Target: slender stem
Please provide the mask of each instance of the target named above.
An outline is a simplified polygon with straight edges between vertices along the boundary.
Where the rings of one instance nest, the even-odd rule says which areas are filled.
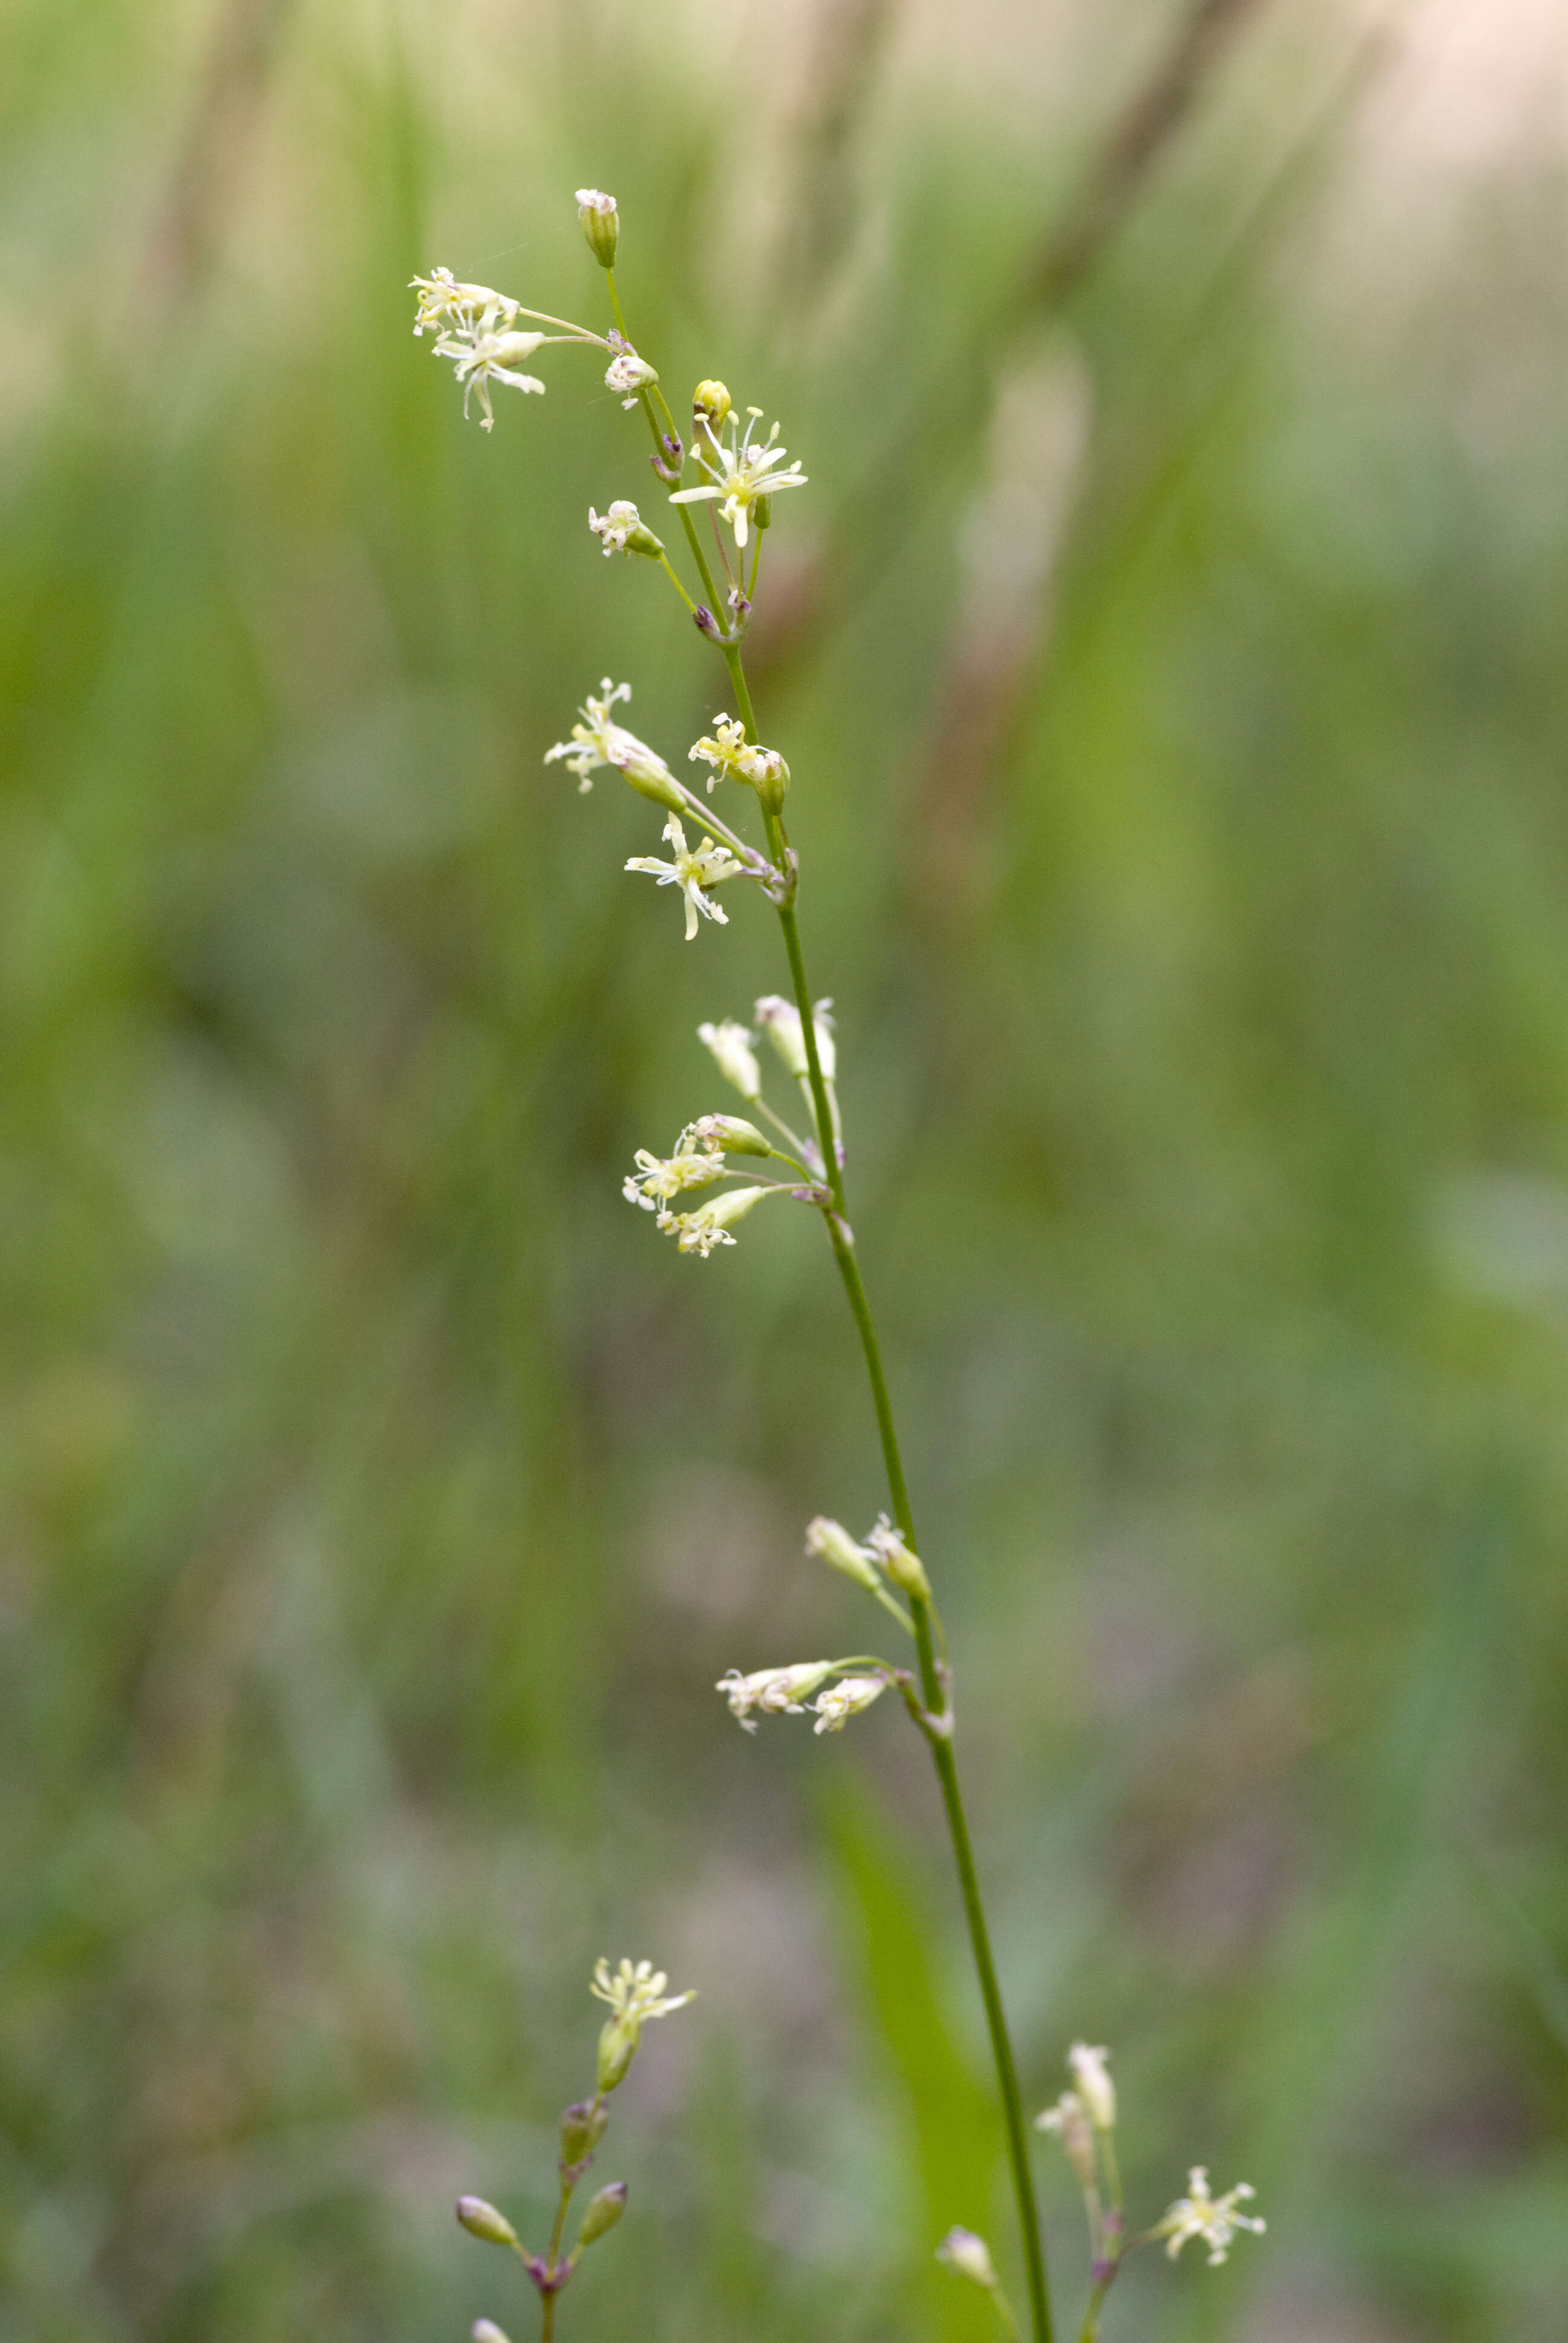
[[[1091,2292],[1079,2338],[1077,2343],[1096,2343],[1099,2333],[1100,2315],[1114,2273],[1097,2280]]]
[[[541,2343],[552,2343],[555,2307],[557,2297],[554,2291],[546,2291],[540,2296],[541,2312]]]
[[[694,614],[697,607],[665,555],[661,551],[658,558],[661,566],[679,594],[689,611]]]
[[[628,339],[614,281],[613,271],[606,269],[607,287],[618,329],[623,339]]]
[[[1034,2343],[1052,2343],[1052,2327],[1022,2102],[950,1739],[928,1733],[953,1851],[1002,2105],[1006,2142],[1021,2236]],[[877,1334],[845,1214],[844,1186],[817,1041],[809,990],[793,906],[777,905],[800,1021],[820,1147],[836,1208],[823,1216],[861,1342],[875,1408],[890,1494],[900,1532],[913,1550],[917,1548],[911,1509]],[[946,1683],[934,1649],[932,1605],[916,1595],[910,1604],[925,1706],[934,1717],[947,1712]],[[739,646],[721,646],[749,742],[759,741],[757,725]],[[769,854],[783,868],[786,844],[781,822],[764,809]]]

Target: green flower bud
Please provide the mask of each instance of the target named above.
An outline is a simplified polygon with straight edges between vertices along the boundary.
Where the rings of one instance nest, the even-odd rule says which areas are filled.
[[[841,1523],[827,1517],[817,1517],[809,1524],[806,1534],[806,1552],[823,1560],[842,1574],[859,1583],[869,1592],[878,1593],[880,1584],[876,1568],[867,1552],[855,1542]]]
[[[625,2209],[628,2193],[627,2183],[619,2182],[607,2186],[597,2193],[587,2209],[577,2241],[577,2249],[580,2251],[595,2242],[618,2222]]]
[[[764,494],[758,497],[753,504],[752,514],[755,527],[760,531],[770,528],[771,515],[770,498]]]
[[[628,2070],[637,2051],[639,2028],[629,2026],[613,2017],[602,2028],[598,2043],[597,2080],[598,2091],[605,2094],[618,2087]]]
[[[578,214],[589,248],[598,264],[606,270],[612,268],[615,261],[618,236],[618,216],[614,197],[593,189],[580,189],[576,192]]]
[[[752,1124],[743,1119],[725,1114],[712,1114],[701,1118],[689,1127],[689,1135],[694,1139],[717,1143],[725,1151],[767,1157],[774,1152],[771,1142]]]
[[[485,2200],[475,2196],[466,2196],[458,2200],[456,2209],[457,2220],[469,2233],[486,2241],[503,2246],[516,2246],[519,2241],[511,2225],[499,2211]]]
[[[563,2167],[578,2166],[591,2155],[603,2135],[608,2121],[608,2110],[599,2103],[584,2103],[570,2104],[563,2112],[560,2124],[560,2161]]]

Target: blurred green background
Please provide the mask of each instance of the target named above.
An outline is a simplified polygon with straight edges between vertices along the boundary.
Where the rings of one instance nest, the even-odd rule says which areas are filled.
[[[739,1734],[709,1687],[725,1668],[857,1647],[861,1599],[800,1554],[810,1513],[869,1523],[882,1497],[856,1352],[819,1231],[806,1213],[750,1222],[731,1252],[680,1261],[618,1193],[632,1150],[726,1102],[693,1029],[746,1012],[781,973],[773,923],[754,898],[687,949],[670,900],[619,865],[656,847],[657,815],[604,777],[580,798],[543,752],[607,670],[635,687],[631,721],[675,760],[729,694],[649,567],[604,562],[584,526],[590,501],[639,496],[658,520],[638,419],[570,350],[545,352],[548,396],[498,394],[491,437],[410,331],[407,278],[436,263],[600,323],[571,191],[608,187],[623,215],[622,293],[678,409],[700,375],[780,417],[810,487],[779,502],[753,640],[764,733],[791,769],[813,981],[837,1001],[853,1212],[960,1660],[963,1756],[1030,2106],[1076,2035],[1114,2045],[1134,2203],[1154,2218],[1197,2161],[1257,2184],[1271,2234],[1223,2271],[1138,2266],[1111,2300],[1106,2339],[1160,2343],[1518,2343],[1568,2332],[1568,297],[1558,0],[632,7],[617,0],[5,0],[0,343],[0,2334],[9,2343],[458,2338],[479,2313],[533,2332],[502,2258],[455,2227],[461,2188],[496,2197],[537,2237],[558,2107],[582,2090],[594,1957],[650,1953],[694,2008],[648,2036],[602,2176],[628,2177],[633,2203],[562,2310],[565,2336],[980,2343],[983,2306],[934,2268],[931,2247],[955,2219],[988,2231],[1013,2269],[980,2026],[923,1750],[879,1710],[829,1743],[779,1722]],[[1040,2167],[1062,2318],[1081,2298],[1073,2192],[1049,2140]]]

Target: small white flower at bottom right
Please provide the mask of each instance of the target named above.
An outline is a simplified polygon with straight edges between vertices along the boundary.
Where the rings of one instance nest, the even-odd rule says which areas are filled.
[[[1189,2177],[1189,2194],[1174,2203],[1151,2235],[1166,2238],[1168,2256],[1174,2260],[1189,2238],[1199,2237],[1209,2247],[1208,2259],[1211,2267],[1224,2263],[1236,2232],[1243,2229],[1261,2234],[1267,2228],[1265,2220],[1239,2211],[1240,2203],[1252,2198],[1256,2192],[1248,2183],[1240,2184],[1217,2199],[1210,2195],[1206,2167],[1191,2167]]]

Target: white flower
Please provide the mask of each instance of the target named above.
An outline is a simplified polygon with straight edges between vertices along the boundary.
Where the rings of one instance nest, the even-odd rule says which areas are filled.
[[[545,753],[544,762],[565,759],[568,769],[578,777],[582,792],[591,788],[591,773],[601,766],[610,766],[636,784],[651,785],[653,789],[668,784],[669,799],[659,797],[659,802],[674,800],[676,786],[667,766],[653,749],[612,719],[610,711],[618,701],[630,701],[630,684],[613,685],[608,677],[601,681],[599,697],[588,696],[568,741],[558,742]]]
[[[468,415],[470,397],[477,390],[484,429],[494,427],[489,388],[497,381],[525,393],[543,394],[546,385],[537,377],[518,371],[518,366],[546,342],[576,341],[605,347],[602,337],[571,323],[524,309],[516,300],[487,287],[461,282],[447,268],[436,268],[429,277],[415,277],[409,287],[418,294],[415,334],[437,331],[433,354],[454,361],[457,378],[464,387],[464,414]],[[514,330],[518,315],[542,319],[543,324],[561,326],[563,331]]]
[[[658,380],[658,372],[631,348],[624,347],[614,357],[605,377],[606,387],[621,397],[622,407],[628,410],[637,405],[638,394],[642,387]]]
[[[808,1525],[805,1540],[806,1554],[823,1559],[829,1565],[873,1593],[879,1591],[880,1580],[868,1551],[853,1540],[842,1524],[829,1517],[815,1517]]]
[[[1167,2255],[1174,2260],[1189,2239],[1199,2237],[1210,2248],[1208,2258],[1211,2267],[1224,2263],[1236,2232],[1243,2229],[1261,2234],[1267,2228],[1265,2220],[1239,2212],[1238,2206],[1256,2195],[1250,2184],[1240,2184],[1216,2200],[1210,2196],[1206,2167],[1191,2167],[1189,2178],[1189,2195],[1174,2203],[1151,2235],[1167,2237]]]
[[[779,473],[772,468],[782,462],[787,451],[775,444],[779,427],[776,421],[766,441],[751,446],[751,435],[763,410],[751,408],[744,435],[739,435],[738,416],[731,415],[718,435],[705,416],[699,417],[707,447],[696,443],[693,453],[708,478],[703,486],[676,493],[669,500],[678,504],[704,499],[719,499],[721,516],[732,528],[739,548],[747,545],[751,518],[757,502],[779,489],[807,484],[797,461]]]
[[[759,1202],[769,1196],[788,1192],[777,1184],[734,1188],[689,1213],[675,1214],[664,1209],[658,1215],[656,1224],[662,1232],[676,1234],[679,1252],[695,1253],[705,1260],[718,1245],[733,1245],[736,1241],[729,1232],[731,1224],[749,1212]]]
[[[755,1002],[755,1014],[788,1070],[800,1079],[808,1078],[809,1069],[800,1017],[796,1006],[779,996],[765,996]],[[831,1019],[827,1014],[832,1003],[828,999],[815,1004],[813,1018],[819,1060],[825,1081],[833,1081],[836,1070],[836,1056]]]
[[[980,2286],[995,2290],[998,2281],[985,2241],[975,2233],[956,2225],[945,2236],[935,2251],[938,2259]]]
[[[667,861],[652,857],[631,857],[625,865],[626,870],[654,875],[660,886],[674,885],[680,889],[685,899],[686,940],[693,940],[698,932],[699,913],[724,925],[729,917],[706,890],[739,875],[744,875],[744,866],[708,837],[695,851],[689,850],[681,822],[672,813],[662,833],[674,848],[674,860]]]
[[[429,277],[415,277],[408,287],[418,294],[415,336],[455,327],[472,331],[483,317],[490,327],[503,318],[508,325],[518,315],[520,304],[489,287],[458,281],[448,268],[436,267]]]
[[[618,2087],[636,2054],[643,2024],[683,2007],[696,1996],[690,1992],[665,1998],[666,1973],[653,1971],[648,1960],[633,1963],[624,1957],[612,1976],[607,1959],[599,1958],[589,1991],[610,2005],[612,2014],[601,2031],[598,2047],[598,2082],[600,2094]]]
[[[633,1160],[638,1169],[624,1181],[622,1192],[628,1201],[651,1212],[679,1192],[712,1183],[724,1175],[723,1151],[710,1141],[699,1148],[690,1146],[691,1131],[682,1133],[672,1159],[658,1159],[647,1150],[638,1150]]]
[[[454,359],[456,377],[464,387],[464,416],[468,417],[470,397],[477,389],[481,413],[481,428],[492,429],[494,419],[488,387],[493,380],[525,393],[543,394],[546,387],[542,379],[517,371],[517,362],[531,356],[549,337],[541,333],[485,330],[472,332],[454,330],[443,334],[433,346],[433,355]]]
[[[750,1044],[752,1039],[748,1030],[733,1020],[726,1020],[718,1024],[706,1022],[698,1028],[698,1037],[709,1049],[722,1075],[749,1101],[755,1102],[760,1096],[761,1084],[759,1065]]]
[[[750,1713],[757,1708],[767,1714],[801,1714],[806,1698],[832,1673],[834,1663],[806,1663],[771,1668],[743,1675],[733,1668],[714,1687],[725,1694],[732,1715],[749,1733],[758,1729]]]
[[[1067,2062],[1079,2095],[1092,2124],[1100,2132],[1113,2130],[1116,2120],[1116,2092],[1105,2067],[1110,2052],[1106,2046],[1091,2046],[1081,2042],[1070,2046]]]
[[[641,1960],[635,1965],[624,1957],[612,1976],[606,1957],[599,1958],[589,1991],[610,2006],[615,2017],[623,2025],[638,2026],[681,2008],[696,1997],[694,1990],[663,1998],[668,1980],[666,1973],[653,1971],[650,1961]]]
[[[1081,2182],[1086,2188],[1096,2185],[1099,2177],[1094,2137],[1082,2100],[1073,2092],[1064,2092],[1054,2106],[1036,2117],[1036,2128],[1056,2134]]]
[[[821,1693],[813,1705],[818,1721],[814,1728],[816,1734],[841,1730],[849,1718],[869,1707],[887,1688],[887,1679],[882,1676],[848,1676]]]
[[[701,738],[689,751],[689,762],[703,759],[713,769],[707,780],[709,794],[719,778],[735,779],[759,790],[780,791],[789,782],[789,767],[778,751],[746,743],[744,724],[721,713],[714,718],[714,735]]]
[[[611,503],[606,515],[599,518],[590,505],[589,524],[591,532],[599,538],[606,558],[615,552],[625,554],[636,552],[653,558],[662,551],[661,543],[642,521],[637,506],[629,500],[618,499]]]

